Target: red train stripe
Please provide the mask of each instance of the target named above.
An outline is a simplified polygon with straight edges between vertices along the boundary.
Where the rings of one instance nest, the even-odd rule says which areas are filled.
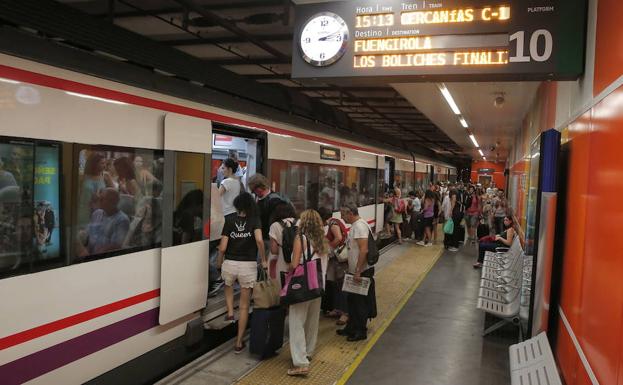
[[[77,93],[123,102],[130,104],[201,118],[227,124],[237,125],[267,131],[271,133],[286,135],[312,141],[317,141],[328,144],[379,154],[374,150],[325,138],[279,128],[213,113],[179,105],[117,91],[41,74],[12,67],[0,65],[0,77],[4,78]]]
[[[140,294],[77,314],[8,336],[0,339],[0,350],[2,350],[51,333],[76,325],[101,316],[117,311],[160,296],[160,289],[150,291]]]

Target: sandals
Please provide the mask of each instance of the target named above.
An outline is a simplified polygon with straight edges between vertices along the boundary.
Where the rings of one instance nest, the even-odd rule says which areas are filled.
[[[246,344],[243,342],[241,346],[235,346],[234,349],[234,354],[238,354],[242,353],[245,348],[246,348]]]
[[[336,325],[341,326],[346,325],[348,321],[348,316],[343,315],[336,321]]]
[[[292,376],[307,376],[309,373],[309,367],[295,367],[287,370],[287,375]]]

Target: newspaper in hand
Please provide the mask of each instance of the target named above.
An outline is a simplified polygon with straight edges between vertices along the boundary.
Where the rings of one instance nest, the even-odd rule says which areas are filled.
[[[365,277],[361,277],[361,282],[355,282],[353,274],[346,274],[344,280],[342,290],[346,292],[367,296],[370,285],[370,278]]]

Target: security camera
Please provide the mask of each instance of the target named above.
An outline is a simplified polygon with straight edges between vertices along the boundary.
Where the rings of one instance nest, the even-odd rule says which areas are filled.
[[[494,99],[494,107],[498,108],[502,108],[505,102],[505,98],[503,96],[499,96]]]

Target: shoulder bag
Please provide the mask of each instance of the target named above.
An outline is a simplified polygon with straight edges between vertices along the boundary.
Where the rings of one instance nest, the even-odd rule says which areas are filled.
[[[307,246],[307,253],[302,254],[303,263],[298,265],[293,271],[287,273],[285,279],[285,283],[280,292],[281,304],[288,305],[304,302],[323,296],[323,285],[322,268],[320,259],[312,259],[311,247],[308,239]],[[301,245],[305,244],[304,243],[302,235],[300,235]]]

